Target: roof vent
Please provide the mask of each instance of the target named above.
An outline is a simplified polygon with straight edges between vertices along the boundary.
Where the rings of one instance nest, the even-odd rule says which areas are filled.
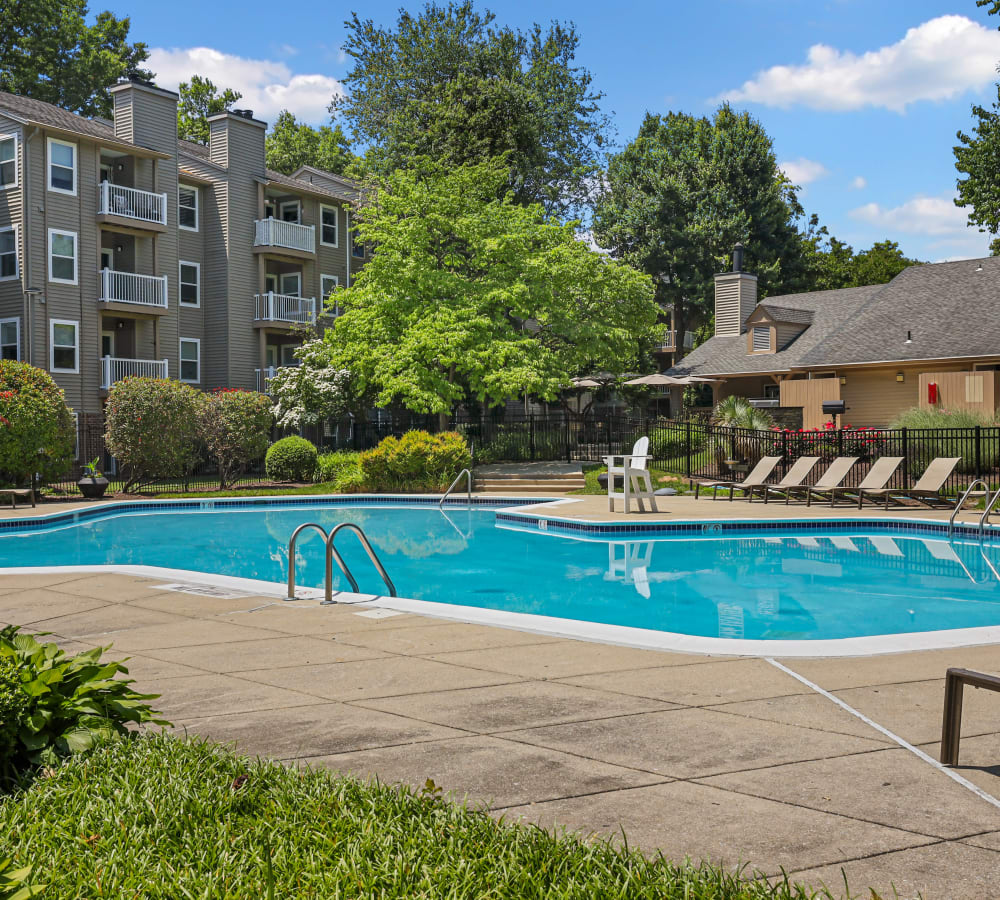
[[[742,243],[737,243],[733,249],[733,272],[743,272],[744,246]]]
[[[243,118],[249,120],[253,120],[253,110],[247,109],[232,109],[231,112],[235,115]]]

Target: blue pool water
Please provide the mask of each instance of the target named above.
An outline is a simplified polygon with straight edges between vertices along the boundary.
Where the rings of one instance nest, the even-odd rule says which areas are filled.
[[[127,564],[160,566],[283,582],[287,577],[287,542],[294,528],[308,520],[329,528],[342,521],[357,522],[368,535],[403,597],[713,637],[772,639],[823,639],[1000,625],[1000,583],[987,564],[986,558],[1000,571],[1000,546],[956,541],[914,531],[874,532],[771,531],[724,536],[665,535],[634,540],[573,537],[498,524],[493,510],[374,504],[137,512],[20,533],[0,531],[0,566]],[[300,536],[296,577],[300,585],[321,586],[323,579],[322,541],[313,531]],[[363,591],[382,592],[382,584],[350,533],[337,540]],[[335,588],[350,589],[338,574]]]

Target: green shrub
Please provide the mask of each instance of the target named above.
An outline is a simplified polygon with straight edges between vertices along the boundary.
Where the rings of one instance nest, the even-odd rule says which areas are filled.
[[[107,449],[116,459],[125,477],[124,490],[160,478],[188,476],[200,459],[199,426],[203,395],[191,386],[175,380],[131,377],[117,382],[110,389],[105,409]]]
[[[236,389],[219,389],[205,396],[201,407],[200,434],[209,456],[217,463],[220,489],[225,489],[245,465],[261,457],[267,449],[273,417],[271,400],[264,394]]]
[[[0,661],[5,680],[0,685],[0,712],[6,717],[2,729],[15,731],[8,751],[0,759],[0,765],[9,777],[37,765],[53,765],[64,757],[91,749],[97,742],[114,734],[126,734],[128,723],[162,722],[145,702],[158,696],[138,694],[129,685],[133,682],[116,677],[129,671],[121,661],[100,662],[104,648],[97,648],[71,656],[53,643],[41,643],[12,625],[0,630]],[[15,695],[15,689],[27,696],[27,703]]]
[[[273,481],[286,482],[309,482],[316,472],[318,455],[316,448],[310,441],[298,436],[289,436],[274,443],[267,451],[265,459],[266,476]]]
[[[462,469],[471,467],[471,457],[465,440],[459,433],[447,432],[432,435],[425,431],[416,430],[405,433],[401,438],[387,437],[375,448],[360,454],[359,464],[364,480],[365,489],[377,491],[407,490],[414,491],[444,490]]]
[[[58,479],[68,471],[74,459],[75,432],[72,414],[65,402],[63,393],[47,373],[29,364],[11,360],[0,360],[0,484],[9,483],[19,486],[30,483],[35,473],[39,473],[42,483]]]
[[[331,483],[336,482],[340,475],[346,471],[358,469],[359,453],[352,451],[336,451],[320,454],[317,458],[316,472],[314,478],[315,482]]]
[[[986,415],[972,410],[951,410],[935,408],[925,408],[914,407],[900,413],[892,423],[891,428],[926,429],[955,428],[970,428],[991,426],[995,424],[993,419]]]

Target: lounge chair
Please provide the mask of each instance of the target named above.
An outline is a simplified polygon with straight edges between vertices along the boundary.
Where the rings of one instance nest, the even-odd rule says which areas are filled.
[[[645,512],[644,499],[648,499],[653,512],[658,512],[650,474],[648,467],[649,455],[649,437],[643,436],[636,441],[630,454],[606,456],[604,461],[608,469],[608,489],[609,511],[614,513],[614,499],[621,498],[624,502],[624,511],[627,515],[630,511],[630,498],[634,497],[637,501],[640,511]],[[614,490],[616,475],[623,478],[623,490],[620,494]],[[615,460],[622,460],[621,465],[616,465]]]
[[[961,459],[962,458],[934,458],[915,485],[908,489],[881,488],[871,489],[859,489],[858,499],[860,507],[864,500],[876,497],[884,497],[886,510],[893,495],[906,496],[930,504],[932,500],[945,502],[941,495],[941,490]]]
[[[785,496],[786,505],[789,501],[789,489],[801,487],[806,479],[819,461],[820,457],[800,457],[792,466],[781,480],[774,485],[766,484],[762,487],[764,502],[767,503],[771,493]]]
[[[850,494],[857,494],[859,498],[858,503],[859,509],[861,505],[860,497],[864,492],[877,490],[885,488],[892,477],[903,461],[903,457],[882,457],[876,460],[864,478],[857,487],[838,487],[829,489],[825,492],[830,496],[831,506],[835,506],[838,498]]]
[[[812,496],[827,496],[829,492],[840,487],[842,483],[858,460],[858,457],[837,457],[830,464],[824,473],[819,477],[814,485],[802,485],[798,487],[791,487],[787,489],[787,497],[800,493],[805,496],[807,506],[811,505]]]
[[[724,488],[729,488],[729,498],[732,502],[735,489],[741,489],[752,500],[753,491],[762,487],[782,458],[779,456],[764,456],[742,481],[719,481],[702,484],[696,482],[695,495],[697,500],[699,496],[701,487]],[[713,495],[713,499],[717,498],[718,491]]]
[[[34,509],[36,505],[34,490],[30,487],[26,488],[0,488],[0,496],[10,496],[11,508],[16,508],[16,502],[17,498],[28,499]]]

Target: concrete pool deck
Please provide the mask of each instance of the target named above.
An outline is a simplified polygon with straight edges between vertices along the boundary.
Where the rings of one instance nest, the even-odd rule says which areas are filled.
[[[631,844],[677,859],[687,856],[750,866],[841,893],[844,872],[853,891],[893,896],[969,900],[994,896],[1000,876],[1000,808],[873,727],[872,721],[936,758],[945,669],[953,664],[1000,674],[1000,645],[861,658],[778,661],[809,684],[763,659],[705,656],[630,649],[350,605],[320,607],[314,600],[291,603],[216,589],[205,594],[165,590],[159,580],[125,575],[57,572],[1,576],[0,621],[50,633],[69,650],[113,643],[112,655],[127,656],[140,689],[162,694],[157,705],[178,730],[236,744],[243,752],[420,786],[429,778],[454,796],[489,805],[493,814],[614,837],[623,829]],[[995,798],[1000,792],[1000,696],[967,690],[959,775]],[[831,696],[867,717],[867,722],[840,707]]]

